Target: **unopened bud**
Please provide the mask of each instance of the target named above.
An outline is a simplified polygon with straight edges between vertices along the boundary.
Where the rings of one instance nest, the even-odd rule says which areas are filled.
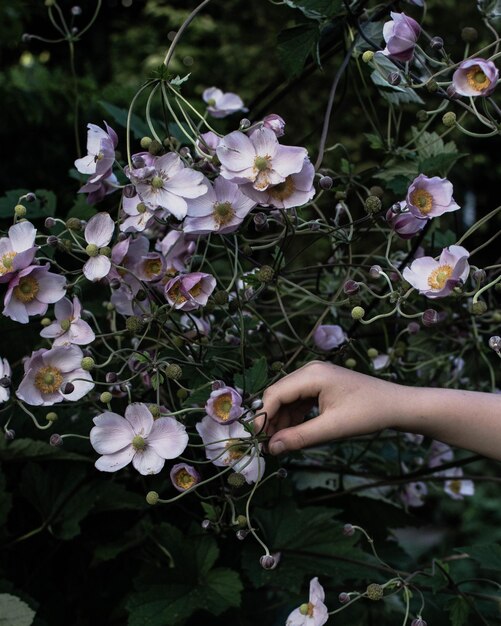
[[[165,367],[164,372],[167,378],[173,380],[178,380],[182,377],[183,373],[183,370],[178,364],[172,363]]]
[[[238,515],[236,519],[236,525],[241,529],[249,528],[248,527],[249,525],[247,517],[243,515]]]
[[[353,536],[355,533],[355,529],[352,524],[348,524],[345,524],[343,528],[343,535],[348,536]]]
[[[245,539],[249,533],[250,531],[242,529],[241,529],[237,531],[236,534],[237,539],[241,541]]]
[[[473,272],[472,276],[474,280],[480,284],[484,283],[486,279],[486,274],[485,270],[482,269],[478,269]]]
[[[51,217],[47,217],[45,220],[44,224],[45,228],[50,229],[52,229],[56,224],[56,223],[55,219]]]
[[[23,33],[23,34],[21,37],[21,39],[23,43],[27,43],[31,40],[33,36],[27,33]]]
[[[355,281],[350,279],[345,282],[343,286],[343,290],[346,295],[353,295],[359,292],[360,288],[359,283]]]
[[[429,93],[435,93],[437,92],[439,87],[437,82],[433,79],[431,79],[425,84],[426,88]]]
[[[82,9],[80,6],[76,5],[71,8],[71,14],[74,16],[78,16],[82,14]]]
[[[343,604],[349,602],[350,598],[349,594],[345,592],[341,592],[338,597],[339,601],[339,602]]]
[[[319,181],[319,184],[322,189],[327,190],[331,189],[333,185],[333,179],[329,176],[322,176]]]
[[[148,136],[145,136],[141,138],[140,143],[141,148],[145,149],[143,150],[148,150],[149,147],[153,140],[152,138]]]
[[[277,477],[281,479],[285,479],[287,477],[288,473],[286,469],[284,468],[279,468],[277,471]]]
[[[351,317],[355,320],[362,320],[365,315],[365,310],[360,306],[354,306],[351,312]]]
[[[144,323],[142,319],[136,316],[131,316],[126,319],[126,329],[131,333],[136,333],[140,331],[141,331],[144,326]]]
[[[257,411],[261,409],[263,406],[263,401],[260,399],[255,399],[251,404],[251,408],[253,411]]]
[[[273,279],[275,274],[274,270],[271,266],[267,265],[263,265],[259,270],[257,273],[257,277],[260,282],[265,283],[270,283]]]
[[[250,120],[246,118],[242,118],[240,121],[239,126],[242,130],[249,128],[251,125],[251,124]]]
[[[110,392],[104,392],[100,394],[100,401],[105,404],[107,404],[111,402],[113,396],[112,395]]]
[[[118,379],[118,375],[114,372],[107,372],[105,376],[105,381],[108,383],[116,383]]]
[[[442,37],[438,36],[436,36],[431,39],[430,43],[430,47],[434,50],[439,50],[443,49],[444,45],[444,41]]]
[[[418,617],[411,622],[411,626],[427,626],[427,622],[420,617]]]
[[[364,63],[368,63],[372,61],[374,57],[374,52],[370,50],[366,50],[362,55],[362,59]]]
[[[75,217],[70,217],[66,222],[66,228],[70,230],[76,231],[80,231],[82,229],[82,225],[81,220]]]
[[[265,230],[269,228],[268,221],[266,214],[262,212],[259,212],[254,215],[253,220],[254,226],[257,231],[261,231]]]
[[[433,309],[428,309],[423,312],[422,319],[422,321],[423,325],[429,327],[434,325],[438,323],[439,319],[439,316],[437,311]]]
[[[271,570],[275,569],[279,562],[280,558],[280,552],[272,555],[270,554],[261,556],[260,560],[260,564],[263,569],[267,570]]]
[[[89,356],[87,356],[81,359],[81,366],[83,370],[87,371],[91,371],[94,367],[95,366],[95,362],[93,358]]]
[[[227,479],[228,484],[232,487],[236,488],[240,488],[241,487],[246,483],[245,476],[240,473],[236,472],[231,474],[230,474]]]
[[[378,601],[382,599],[384,595],[384,591],[383,587],[379,584],[376,583],[372,583],[367,586],[366,593],[368,598],[373,601]]]
[[[486,302],[480,300],[473,303],[471,307],[471,311],[473,315],[482,315],[486,312],[488,308]]]
[[[15,433],[14,429],[6,429],[4,432],[5,439],[8,441],[14,440],[15,438]]]
[[[16,217],[21,218],[19,217],[23,217],[26,215],[27,211],[26,207],[23,205],[19,204],[14,207],[14,213]]]
[[[148,296],[147,295],[146,291],[143,289],[139,289],[135,297],[137,301],[141,302],[147,299]]]
[[[0,378],[0,387],[5,388],[9,388],[11,384],[11,379],[9,376],[5,375]]]
[[[369,275],[373,278],[379,278],[381,274],[382,270],[381,266],[377,265],[372,265],[369,271]]]
[[[284,365],[285,364],[281,361],[275,361],[271,364],[270,369],[274,372],[280,372],[282,369]]]
[[[49,235],[47,238],[47,245],[52,246],[50,247],[55,247],[58,245],[59,241],[58,237],[53,235]]]
[[[489,347],[496,352],[499,353],[501,352],[501,337],[499,336],[491,336],[488,343]]]
[[[443,125],[447,127],[453,127],[456,123],[456,121],[457,117],[455,113],[451,111],[448,111],[443,115],[442,120]]]
[[[350,369],[354,369],[357,365],[357,361],[353,358],[349,358],[345,361],[344,366]]]
[[[418,333],[420,329],[420,325],[416,322],[413,321],[408,324],[407,329],[410,335],[411,334],[416,334]]]
[[[377,357],[379,353],[377,349],[375,348],[369,348],[367,351],[367,356],[372,359]]]
[[[223,305],[227,303],[229,299],[228,293],[224,290],[220,290],[216,292],[215,292],[213,296],[214,302],[218,305]]]
[[[68,395],[74,392],[75,388],[72,382],[67,382],[61,386],[61,393],[64,395]]]
[[[63,444],[63,440],[61,436],[61,435],[55,433],[50,436],[49,443],[50,445],[55,447],[62,446]]]
[[[201,522],[201,526],[203,530],[209,530],[212,524],[211,524],[210,520],[206,519],[205,519]]]
[[[474,43],[478,38],[478,32],[475,28],[471,27],[464,27],[461,32],[461,37],[464,42],[469,43]]]
[[[146,497],[146,501],[149,505],[153,505],[152,506],[157,504],[159,499],[159,494],[155,491],[151,491],[147,493]]]

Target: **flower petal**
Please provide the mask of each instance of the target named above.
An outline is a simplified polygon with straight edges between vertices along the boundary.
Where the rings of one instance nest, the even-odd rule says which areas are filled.
[[[135,454],[135,449],[131,445],[113,454],[105,455],[101,457],[95,462],[95,466],[98,470],[108,472],[114,472],[120,470],[131,462]]]
[[[163,458],[159,456],[153,448],[148,446],[147,448],[142,451],[137,451],[132,460],[133,465],[138,472],[143,475],[158,474],[163,469],[165,462]]]
[[[148,438],[148,443],[155,451],[158,455],[164,459],[172,459],[177,457],[182,454],[186,447],[189,439],[184,426],[172,417],[159,417],[154,423]]]
[[[89,221],[84,231],[85,239],[89,244],[94,244],[100,247],[107,246],[113,235],[115,225],[112,219],[108,213],[101,212],[93,216]]]
[[[146,404],[142,403],[132,403],[125,409],[125,418],[130,423],[135,434],[144,437],[148,437],[152,429],[154,421],[153,417]]]
[[[115,413],[106,411],[93,419],[95,425],[90,432],[90,443],[99,454],[112,454],[117,452],[130,445],[134,437],[134,433],[132,428],[128,421],[121,416]]]

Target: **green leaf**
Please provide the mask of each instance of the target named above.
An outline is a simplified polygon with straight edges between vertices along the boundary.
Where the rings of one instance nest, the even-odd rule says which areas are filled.
[[[11,442],[6,442],[3,436],[0,440],[0,461],[4,462],[22,460],[53,460],[62,461],[69,460],[89,463],[93,461],[86,456],[64,450],[64,449],[55,447],[41,441],[35,441],[28,438],[23,438],[17,439]]]
[[[419,173],[416,163],[407,161],[396,164],[389,164],[388,167],[381,172],[374,175],[374,177],[384,182],[386,187],[398,194],[405,193],[410,183]]]
[[[211,387],[206,385],[202,388],[196,389],[189,395],[183,403],[183,407],[190,407],[194,405],[198,405],[200,406],[205,405],[210,395],[211,391]]]
[[[156,585],[147,591],[132,594],[126,603],[126,608],[129,613],[128,626],[169,626],[177,624],[186,619],[198,608],[194,601],[194,591],[189,585],[177,584],[171,584],[163,586]]]
[[[239,607],[241,602],[241,594],[243,590],[243,586],[240,577],[237,572],[227,568],[217,568],[211,570],[201,582],[204,587],[205,603],[205,608],[212,614],[216,616],[221,614],[230,607]]]
[[[190,76],[191,76],[191,73],[189,73],[183,77],[181,77],[178,75],[170,81],[170,84],[174,86],[179,86],[183,84],[184,82],[188,81]]]
[[[364,133],[364,135],[367,139],[371,148],[376,150],[383,149],[384,149],[384,143],[380,136],[375,134],[369,133]]]
[[[243,376],[240,374],[235,374],[234,379],[235,385],[240,388],[245,390],[246,393],[254,394],[259,392],[266,386],[268,379],[268,370],[266,357],[263,356],[259,359],[249,368],[245,372]]]
[[[445,177],[456,162],[467,154],[449,153],[444,153],[426,158],[419,162],[419,168],[420,172],[429,176],[437,176]]]
[[[51,191],[39,189],[34,192],[36,196],[36,200],[32,202],[21,201],[27,209],[26,218],[30,220],[55,215],[57,200],[56,195]],[[0,218],[12,218],[14,214],[14,206],[19,203],[19,197],[27,194],[31,190],[23,189],[14,189],[6,192],[4,196],[0,198]]]
[[[278,37],[278,41],[277,52],[279,60],[287,76],[292,77],[298,75],[302,70],[308,58],[313,52],[319,41],[320,33],[318,26],[313,23],[308,23],[292,27],[281,32]]]
[[[470,608],[466,600],[462,597],[456,597],[451,600],[447,605],[447,609],[450,614],[449,616],[452,626],[463,626],[467,623],[470,610]]]
[[[154,373],[151,377],[151,383],[152,387],[155,391],[159,389],[159,387],[163,384],[165,379],[163,375],[157,372],[158,373]]]
[[[406,78],[400,69],[387,57],[380,52],[377,52],[374,57],[374,64],[375,68],[371,75],[371,79],[376,86],[380,88],[379,90],[382,96],[389,102],[396,105],[407,103],[413,103],[424,104],[424,102],[416,92],[405,84]],[[401,82],[397,85],[393,85],[387,80],[390,74],[399,76]]]
[[[490,544],[484,544],[468,547],[460,547],[455,549],[456,552],[466,553],[473,559],[479,562],[482,567],[486,569],[490,569],[501,570],[501,545],[498,543],[492,543]]]
[[[100,100],[99,103],[109,116],[111,116],[115,122],[124,128],[127,128],[127,119],[128,113],[127,109],[120,108],[108,102]],[[131,116],[130,130],[137,140],[145,136],[150,136],[150,131],[148,125],[137,115],[133,113]]]
[[[343,8],[343,4],[342,0],[285,0],[285,3],[289,6],[300,10],[307,18],[312,19],[321,20],[327,18],[332,18],[339,14]]]
[[[0,594],[0,626],[30,626],[33,622],[35,615],[35,611],[30,608],[28,604],[17,597],[10,594]]]
[[[78,194],[75,202],[69,211],[66,218],[75,217],[79,219],[83,219],[88,220],[97,213],[97,209],[93,206],[87,203],[86,196],[83,194]]]

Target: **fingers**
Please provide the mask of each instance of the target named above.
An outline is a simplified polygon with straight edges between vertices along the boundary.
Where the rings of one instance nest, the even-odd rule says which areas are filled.
[[[327,442],[333,439],[335,435],[334,430],[334,419],[332,415],[328,414],[323,414],[304,423],[277,431],[272,437],[268,444],[269,452],[274,455],[281,454],[288,451],[297,450]]]

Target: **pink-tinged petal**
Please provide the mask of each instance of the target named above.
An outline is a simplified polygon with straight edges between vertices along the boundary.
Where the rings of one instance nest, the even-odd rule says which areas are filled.
[[[64,276],[53,274],[49,272],[43,272],[34,272],[34,277],[37,281],[39,286],[39,290],[35,298],[41,302],[47,304],[55,303],[64,297],[66,285],[66,279]]]
[[[76,346],[60,346],[46,351],[42,356],[44,365],[50,365],[58,369],[64,373],[68,373],[80,368],[83,355],[82,350]]]
[[[35,373],[29,370],[23,379],[16,392],[16,396],[28,404],[35,406],[39,406],[43,405],[44,400],[41,393],[34,385],[34,379]]]
[[[23,304],[14,297],[8,299],[6,294],[4,301],[6,305],[3,310],[3,315],[19,323],[25,324],[29,322],[29,317],[25,305]]]
[[[222,97],[218,100],[216,105],[219,110],[226,112],[235,112],[242,109],[244,106],[242,99],[236,94],[229,92],[222,95]]]
[[[111,262],[109,258],[103,255],[97,255],[97,256],[89,258],[84,265],[83,272],[86,278],[90,281],[94,282],[107,276],[111,269]]]
[[[170,178],[176,175],[180,172],[184,170],[185,166],[184,166],[183,162],[177,153],[173,152],[169,152],[164,155],[157,158],[155,164],[155,169],[159,172],[166,173]]]
[[[305,159],[307,158],[307,152],[304,148],[292,146],[279,146],[273,160],[273,169],[285,179],[288,175],[300,172],[303,167]]]
[[[187,198],[195,198],[201,196],[207,192],[207,185],[202,184],[204,178],[201,173],[186,167],[185,169],[176,174],[167,180],[164,185],[164,188],[174,194]]]
[[[242,474],[248,484],[254,483],[263,478],[265,470],[265,462],[263,458],[254,453],[253,455],[246,455],[236,462],[232,467],[234,471]]]
[[[30,222],[26,221],[27,222],[21,222],[10,227],[8,233],[9,238],[12,246],[12,250],[19,253],[31,248],[35,245],[36,229]]]
[[[99,458],[95,463],[96,469],[107,472],[114,472],[123,468],[131,462],[136,452],[131,445],[113,454],[106,455]]]
[[[24,304],[28,316],[43,315],[45,314],[48,308],[48,304],[39,301],[36,299],[32,301]]]
[[[112,454],[130,445],[134,437],[134,433],[131,426],[128,421],[121,416],[115,413],[107,411],[95,417],[93,421],[95,425],[90,432],[90,441],[95,450],[100,454]]]
[[[83,320],[79,319],[72,323],[68,332],[69,340],[72,344],[83,345],[87,345],[91,343],[95,340],[95,334],[89,324]]]
[[[56,321],[51,323],[48,327],[43,328],[40,332],[40,335],[45,338],[52,339],[56,338],[64,334],[66,334],[61,327],[59,323]]]
[[[252,133],[250,139],[255,148],[256,156],[270,157],[274,160],[275,155],[280,148],[276,135],[272,130],[263,126]]]
[[[314,577],[310,582],[309,595],[310,602],[315,605],[319,602],[324,602],[325,598],[325,593],[323,588],[318,581],[318,577]]]
[[[55,316],[57,320],[64,320],[69,319],[73,316],[74,310],[73,303],[66,297],[61,299],[55,304],[54,309]]]
[[[85,156],[74,161],[74,165],[78,172],[82,174],[87,174],[91,175],[95,173],[96,169],[96,165],[95,156],[91,154]]]
[[[463,258],[468,258],[470,254],[468,250],[461,246],[456,245],[452,245],[447,248],[443,250],[440,259],[441,264],[445,262],[454,263]]]
[[[109,126],[105,120],[104,122],[106,129],[106,131],[110,138],[114,148],[118,145],[118,137],[114,129]]]
[[[33,247],[24,251],[17,253],[13,259],[12,266],[12,271],[18,271],[26,268],[32,263],[38,247]],[[1,278],[6,278],[5,277],[0,277]]]
[[[109,214],[103,212],[95,215],[90,219],[84,231],[85,239],[89,244],[94,244],[99,247],[107,246],[111,240],[114,230],[115,225]]]
[[[207,103],[211,100],[213,100],[217,103],[223,96],[223,92],[219,89],[215,87],[210,87],[212,88],[208,88],[203,91],[202,96],[203,100]]]
[[[153,209],[160,207],[165,209],[172,214],[179,220],[183,219],[187,212],[187,203],[183,198],[171,192],[164,188],[159,189],[155,189],[149,185],[138,184],[138,190],[145,203],[146,204]]]
[[[70,373],[63,377],[63,388],[65,383],[70,382],[74,387],[73,392],[66,394],[62,394],[65,400],[75,401],[80,399],[89,393],[95,386],[90,373],[82,369],[78,369]]]
[[[142,475],[148,475],[157,474],[164,468],[165,461],[162,457],[158,455],[152,447],[148,446],[143,451],[137,451],[132,460],[134,468]]]
[[[177,457],[182,454],[186,447],[189,439],[184,426],[172,417],[159,417],[154,423],[148,438],[148,445],[152,447],[158,455],[164,459],[172,459]]]
[[[125,418],[131,425],[136,435],[142,436],[143,438],[148,437],[152,429],[154,422],[153,417],[146,404],[142,403],[132,403],[125,409]]]
[[[228,202],[233,205],[236,199],[240,194],[238,185],[227,180],[220,176],[215,179],[214,184],[215,200],[221,203]]]
[[[219,229],[219,225],[215,221],[211,213],[211,215],[199,217],[186,217],[183,223],[183,230],[185,233],[200,234],[206,234],[212,232],[217,232]]]
[[[240,172],[249,168],[253,168],[256,155],[256,151],[253,144],[248,136],[239,131],[235,131],[223,137],[216,151],[217,156],[224,167],[234,172]]]

